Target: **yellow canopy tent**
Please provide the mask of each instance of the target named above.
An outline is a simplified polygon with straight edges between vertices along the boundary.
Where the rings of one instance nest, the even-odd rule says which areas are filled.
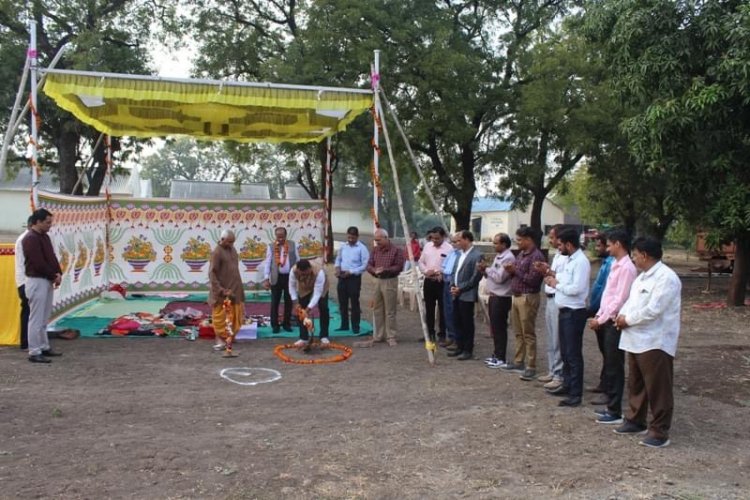
[[[373,106],[373,90],[208,80],[194,80],[62,70],[47,70],[44,92],[62,108],[98,130],[111,136],[158,137],[173,135],[187,135],[204,140],[232,140],[240,142],[293,143],[318,142],[344,129],[356,116]]]

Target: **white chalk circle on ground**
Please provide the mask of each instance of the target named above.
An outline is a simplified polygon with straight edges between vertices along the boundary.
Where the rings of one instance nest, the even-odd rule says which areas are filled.
[[[224,379],[239,385],[250,386],[254,386],[260,384],[273,382],[282,378],[281,373],[273,369],[261,368],[224,368],[219,373],[220,377]]]

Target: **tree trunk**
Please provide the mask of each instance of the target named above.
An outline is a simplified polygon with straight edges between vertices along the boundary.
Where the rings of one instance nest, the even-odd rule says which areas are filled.
[[[63,127],[64,129],[57,138],[57,147],[59,158],[58,176],[59,178],[60,191],[62,194],[75,194],[80,195],[84,192],[80,183],[75,193],[72,193],[78,179],[78,175],[75,166],[78,159],[77,150],[80,137],[78,133],[72,130],[67,130],[68,127]]]
[[[103,140],[102,143],[93,153],[94,158],[93,162],[94,168],[93,175],[90,176],[89,181],[89,186],[85,196],[99,196],[105,178],[107,166],[107,151]]]
[[[744,306],[748,282],[750,279],[750,232],[744,232],[739,235],[735,241],[735,253],[733,273],[731,279],[728,293],[727,302],[729,306]]]
[[[454,212],[452,213],[456,226],[457,231],[470,229],[471,215],[471,207],[469,204],[469,207],[461,206]]]
[[[533,228],[540,237],[543,233],[542,220],[542,212],[544,201],[546,198],[546,192],[535,192],[532,204],[530,218],[530,227]]]

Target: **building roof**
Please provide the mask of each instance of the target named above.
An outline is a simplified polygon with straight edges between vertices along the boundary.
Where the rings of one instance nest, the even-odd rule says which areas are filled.
[[[170,190],[170,198],[177,199],[206,199],[221,200],[236,199],[269,200],[270,196],[269,186],[265,183],[239,184],[228,182],[202,181],[178,180],[172,180]]]
[[[366,211],[372,203],[372,190],[367,187],[345,187],[338,191],[334,191],[333,200],[333,210],[359,210]],[[286,199],[291,200],[308,200],[311,198],[301,185],[294,183],[285,185],[284,189]]]
[[[293,184],[288,184],[284,186],[285,199],[290,200],[307,200],[311,199],[309,195],[301,185],[297,183]]]
[[[0,182],[0,189],[15,191],[30,191],[32,183],[32,174],[30,169],[25,168],[18,171],[14,178]],[[131,185],[131,172],[113,176],[110,191],[111,194],[115,194],[132,196],[133,192]],[[41,190],[52,193],[60,193],[59,181],[47,172],[43,172],[39,179],[40,183],[38,187]],[[84,180],[84,187],[87,183]],[[102,187],[102,195],[104,191]]]
[[[510,211],[512,206],[512,202],[498,198],[492,197],[486,197],[482,198],[475,198],[472,203],[471,212],[487,212]]]

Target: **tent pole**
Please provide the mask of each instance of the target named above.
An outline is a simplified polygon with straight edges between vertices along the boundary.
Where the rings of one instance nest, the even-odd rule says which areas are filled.
[[[397,199],[400,217],[406,241],[407,241],[406,248],[411,266],[411,270],[416,286],[417,303],[427,352],[430,365],[434,366],[435,362],[435,357],[436,345],[429,336],[425,318],[425,310],[423,288],[419,286],[419,277],[413,251],[408,239],[409,229],[405,214],[400,188],[398,175],[386,123],[384,119],[380,121],[383,129],[383,135],[385,140],[392,172]],[[382,115],[382,109],[379,98],[379,93],[375,93],[374,99],[376,111]]]
[[[328,136],[326,142],[326,167],[325,165],[326,178],[324,190],[325,194],[325,204],[326,215],[324,229],[324,246],[323,263],[324,265],[329,262],[329,243],[332,247],[332,241],[329,241],[329,234],[332,238],[332,209],[331,205],[332,185],[332,170],[331,172],[332,164],[331,136]]]
[[[427,182],[423,172],[410,145],[409,141],[393,108],[387,98],[384,91],[380,87],[379,93],[382,98],[387,110],[394,121],[405,145],[415,168],[425,189],[429,199],[435,211],[435,213],[439,215],[442,227],[448,232],[450,231],[445,223],[445,217],[443,211],[438,205],[430,188]]]
[[[378,109],[375,105],[373,121],[374,126],[373,137],[373,156],[374,182],[379,176],[379,138]],[[374,99],[376,101],[380,82],[380,50],[374,50],[374,62],[371,78]],[[373,184],[373,202],[374,230],[380,226],[378,213],[379,211],[379,203],[378,188],[375,181]]]
[[[31,110],[31,157],[32,179],[31,204],[32,211],[39,207],[38,187],[39,181],[38,152],[38,115],[37,84],[37,42],[36,23],[32,20],[30,23],[31,40],[28,55],[30,62]]]
[[[12,110],[11,114],[8,121],[9,126],[5,134],[0,155],[0,180],[5,180],[5,167],[7,159],[7,156],[11,141],[14,135],[13,129],[10,125],[14,123],[18,116],[21,100],[23,96],[29,74],[30,62],[28,56],[25,61],[25,62],[20,84],[17,93]]]
[[[11,136],[14,136],[24,120],[25,116],[29,109],[29,101],[27,100],[24,106],[16,120],[14,124],[12,120],[9,120],[9,123],[13,123],[12,127],[10,128],[11,132]],[[50,64],[47,69],[53,69],[59,61],[63,54],[66,47],[62,47],[57,53]],[[46,73],[42,73],[42,74],[36,87],[37,91],[41,89],[44,84],[46,80]]]
[[[90,163],[92,163],[95,155],[96,150],[101,143],[104,136],[104,134],[100,133],[98,138],[93,148],[91,156],[89,158],[86,162],[81,173],[78,178],[77,181],[72,190],[72,192],[74,195],[78,187],[81,183],[84,175],[85,175]]]

